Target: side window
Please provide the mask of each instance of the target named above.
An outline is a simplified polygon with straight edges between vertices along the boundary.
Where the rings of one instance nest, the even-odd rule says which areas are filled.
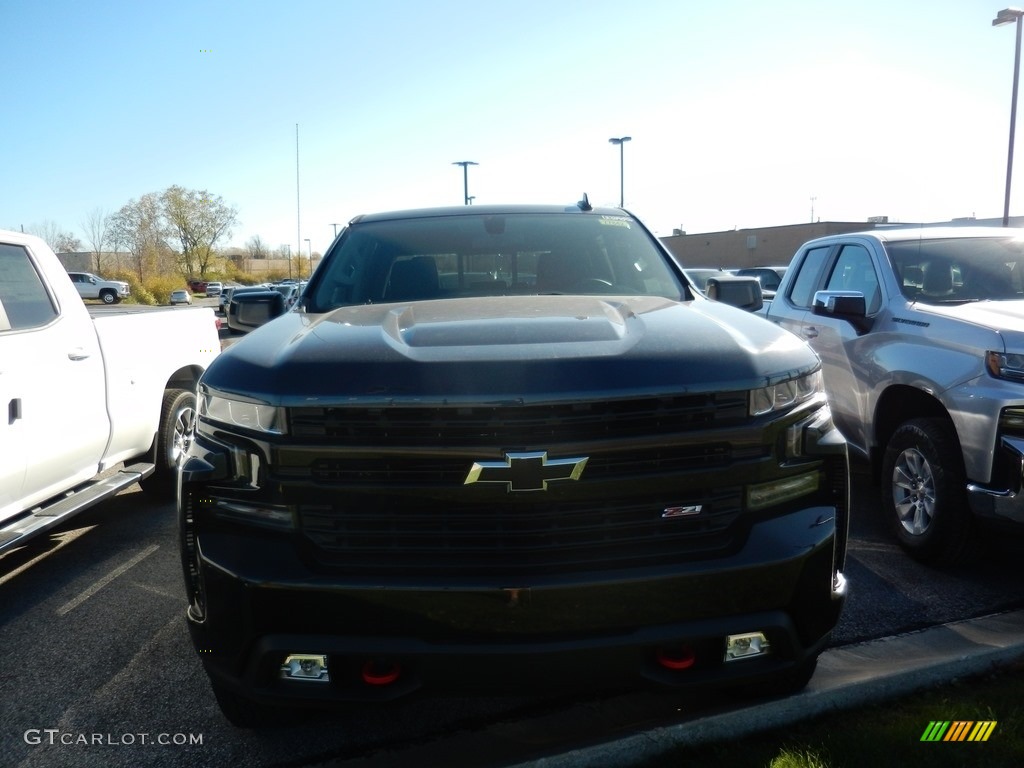
[[[809,250],[800,265],[799,272],[789,293],[788,299],[798,307],[809,308],[812,303],[814,293],[817,289],[821,273],[826,259],[831,249],[830,245]]]
[[[44,325],[57,317],[57,312],[33,263],[24,247],[7,244],[0,244],[0,331],[25,329]]]
[[[842,249],[827,283],[826,290],[835,291],[859,291],[865,296],[867,314],[878,312],[881,302],[878,278],[867,249],[859,245],[844,245]]]

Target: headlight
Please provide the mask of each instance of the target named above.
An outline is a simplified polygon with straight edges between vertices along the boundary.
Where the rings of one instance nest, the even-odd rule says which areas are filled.
[[[1006,354],[994,351],[987,351],[985,361],[988,372],[994,377],[1017,381],[1024,381],[1024,355],[1018,354]]]
[[[284,408],[252,400],[247,400],[237,397],[227,397],[207,391],[200,391],[198,407],[200,417],[227,425],[270,434],[286,434],[287,428]]]
[[[749,412],[752,417],[776,411],[785,411],[814,398],[824,391],[821,371],[820,369],[810,374],[788,380],[775,385],[750,391]]]

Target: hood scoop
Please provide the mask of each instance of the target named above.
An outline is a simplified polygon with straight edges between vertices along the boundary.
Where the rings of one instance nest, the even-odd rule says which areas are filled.
[[[507,307],[488,316],[486,303],[461,317],[447,309],[453,306],[453,302],[421,303],[399,307],[390,312],[383,323],[383,331],[393,341],[410,348],[464,347],[578,343],[621,341],[627,334],[627,322],[634,314],[628,305],[587,298],[569,300],[563,299],[558,302],[541,301],[520,307],[515,315],[505,314]]]

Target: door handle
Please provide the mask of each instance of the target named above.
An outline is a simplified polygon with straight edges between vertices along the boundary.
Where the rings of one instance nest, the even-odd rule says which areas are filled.
[[[68,352],[68,358],[72,361],[79,361],[87,359],[90,357],[90,353],[84,350],[84,348],[78,347]]]

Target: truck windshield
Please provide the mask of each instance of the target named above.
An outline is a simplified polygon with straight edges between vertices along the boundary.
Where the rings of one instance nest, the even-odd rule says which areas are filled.
[[[551,213],[484,213],[414,217],[358,222],[349,227],[327,257],[308,288],[307,310],[320,313],[345,305],[481,296],[549,294],[653,295],[679,300],[686,290],[649,234],[630,217]]]
[[[908,299],[924,303],[961,303],[984,300],[1015,300],[1024,298],[1024,240],[1012,237],[964,238],[893,242],[886,243],[886,249],[900,282],[901,293]]]

